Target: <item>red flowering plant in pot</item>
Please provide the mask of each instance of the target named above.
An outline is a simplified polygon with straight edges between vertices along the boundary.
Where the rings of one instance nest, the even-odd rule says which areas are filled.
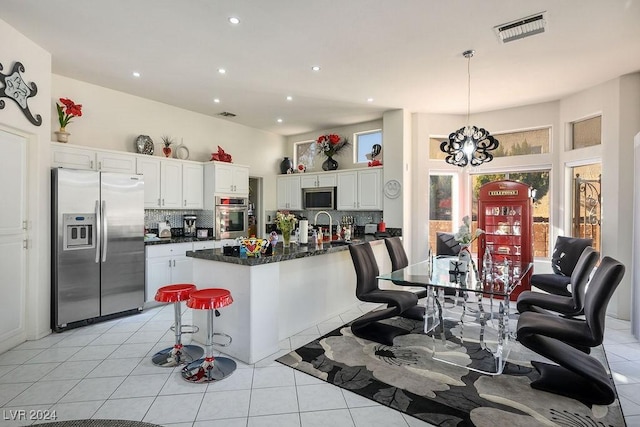
[[[327,156],[327,159],[322,165],[323,170],[336,170],[339,164],[332,157],[349,145],[348,140],[336,134],[326,134],[318,137],[317,142],[320,152]]]
[[[82,117],[82,104],[75,104],[72,100],[65,98],[60,98],[60,103],[56,103],[60,127],[60,132],[65,132],[66,127],[71,121],[75,117]]]
[[[57,136],[58,142],[67,142],[68,140],[69,133],[66,132],[66,127],[74,117],[82,117],[82,104],[75,104],[72,100],[65,98],[60,98],[60,103],[56,103],[57,112],[60,126],[60,130],[55,132]]]

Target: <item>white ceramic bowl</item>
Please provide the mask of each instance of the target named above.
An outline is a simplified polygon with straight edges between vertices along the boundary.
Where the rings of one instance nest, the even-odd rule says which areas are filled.
[[[145,237],[150,239],[153,238],[157,237],[157,234],[153,233],[149,233],[145,234]]]

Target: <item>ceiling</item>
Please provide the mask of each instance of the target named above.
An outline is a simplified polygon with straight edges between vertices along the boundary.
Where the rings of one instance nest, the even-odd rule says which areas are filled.
[[[1,18],[52,54],[53,73],[217,117],[223,111],[234,113],[236,117],[223,119],[283,135],[292,135],[380,118],[385,110],[403,108],[411,112],[458,114],[467,113],[467,61],[461,53],[469,48],[477,51],[471,62],[471,113],[555,100],[625,74],[640,70],[640,0],[480,0],[347,0],[182,0],[0,0]],[[547,25],[545,33],[504,44],[499,40],[492,27],[544,11]],[[227,22],[232,15],[242,20],[237,26]],[[316,73],[310,69],[316,64],[322,68]],[[134,79],[133,70],[142,75]]]

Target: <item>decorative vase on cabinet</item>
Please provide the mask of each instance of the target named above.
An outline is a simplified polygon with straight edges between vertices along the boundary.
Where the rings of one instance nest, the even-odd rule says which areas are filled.
[[[67,143],[70,135],[70,133],[66,132],[64,127],[59,129],[61,130],[53,132],[56,134],[57,141],[63,143]]]
[[[335,160],[330,156],[328,156],[326,160],[322,163],[322,168],[324,171],[337,170],[338,168],[338,162]]]
[[[281,174],[287,174],[292,172],[293,170],[293,164],[292,160],[288,157],[284,157],[284,158],[280,164],[280,168]]]

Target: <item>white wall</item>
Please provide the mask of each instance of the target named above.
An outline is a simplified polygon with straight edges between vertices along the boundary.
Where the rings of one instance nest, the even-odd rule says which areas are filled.
[[[66,130],[71,133],[70,144],[129,152],[135,152],[134,141],[139,134],[151,136],[155,146],[154,156],[163,156],[161,136],[166,135],[173,137],[177,143],[183,142],[190,152],[190,160],[206,162],[210,160],[212,152],[217,152],[218,145],[231,155],[235,164],[249,165],[251,177],[263,177],[265,209],[276,209],[275,176],[279,171],[279,164],[285,152],[284,137],[274,134],[165,104],[57,75],[53,75],[52,88],[53,99],[50,106],[52,132],[58,129],[59,125],[54,101],[63,96],[83,105],[83,116],[73,120]]]
[[[562,152],[560,156],[561,166],[570,166],[578,162],[601,158],[602,166],[602,225],[601,256],[612,256],[627,266],[627,272],[612,299],[609,306],[609,314],[622,319],[629,319],[631,308],[632,262],[631,252],[632,244],[633,194],[634,188],[633,173],[633,138],[640,130],[640,73],[634,73],[607,82],[563,99],[561,103],[561,122],[565,127],[565,132],[561,136],[565,145],[570,146],[568,127],[571,122],[597,114],[602,114],[602,146]],[[566,194],[565,201],[570,196]]]
[[[28,217],[29,225],[27,235],[29,245],[27,261],[26,318],[25,330],[18,335],[0,343],[0,353],[25,339],[36,339],[49,333],[50,321],[50,307],[49,188],[49,162],[51,79],[51,58],[50,54],[15,30],[4,21],[0,20],[0,38],[2,45],[0,52],[0,62],[5,73],[9,72],[17,60],[25,66],[25,72],[21,74],[26,83],[36,83],[38,92],[36,96],[28,99],[28,104],[32,113],[41,115],[43,119],[42,126],[35,126],[28,121],[14,101],[4,97],[5,105],[0,112],[0,127],[5,131],[21,135],[28,139],[28,156],[27,165],[28,175],[27,185]],[[3,295],[0,299],[0,310],[14,303],[10,295]],[[12,203],[2,195],[0,186],[0,200],[4,203]]]
[[[352,145],[354,133],[384,128],[382,120],[374,120],[345,126],[320,130],[286,137],[286,150],[283,156],[287,156],[292,159],[294,158],[294,143],[303,141],[316,140],[321,135],[334,133],[347,138]],[[367,167],[367,163],[359,164],[354,163],[353,156],[348,154],[353,152],[351,149],[339,152],[334,158],[339,164],[338,170],[341,170]],[[307,172],[322,171],[319,166],[314,169],[307,169]],[[384,146],[383,148],[383,164],[384,162]]]

